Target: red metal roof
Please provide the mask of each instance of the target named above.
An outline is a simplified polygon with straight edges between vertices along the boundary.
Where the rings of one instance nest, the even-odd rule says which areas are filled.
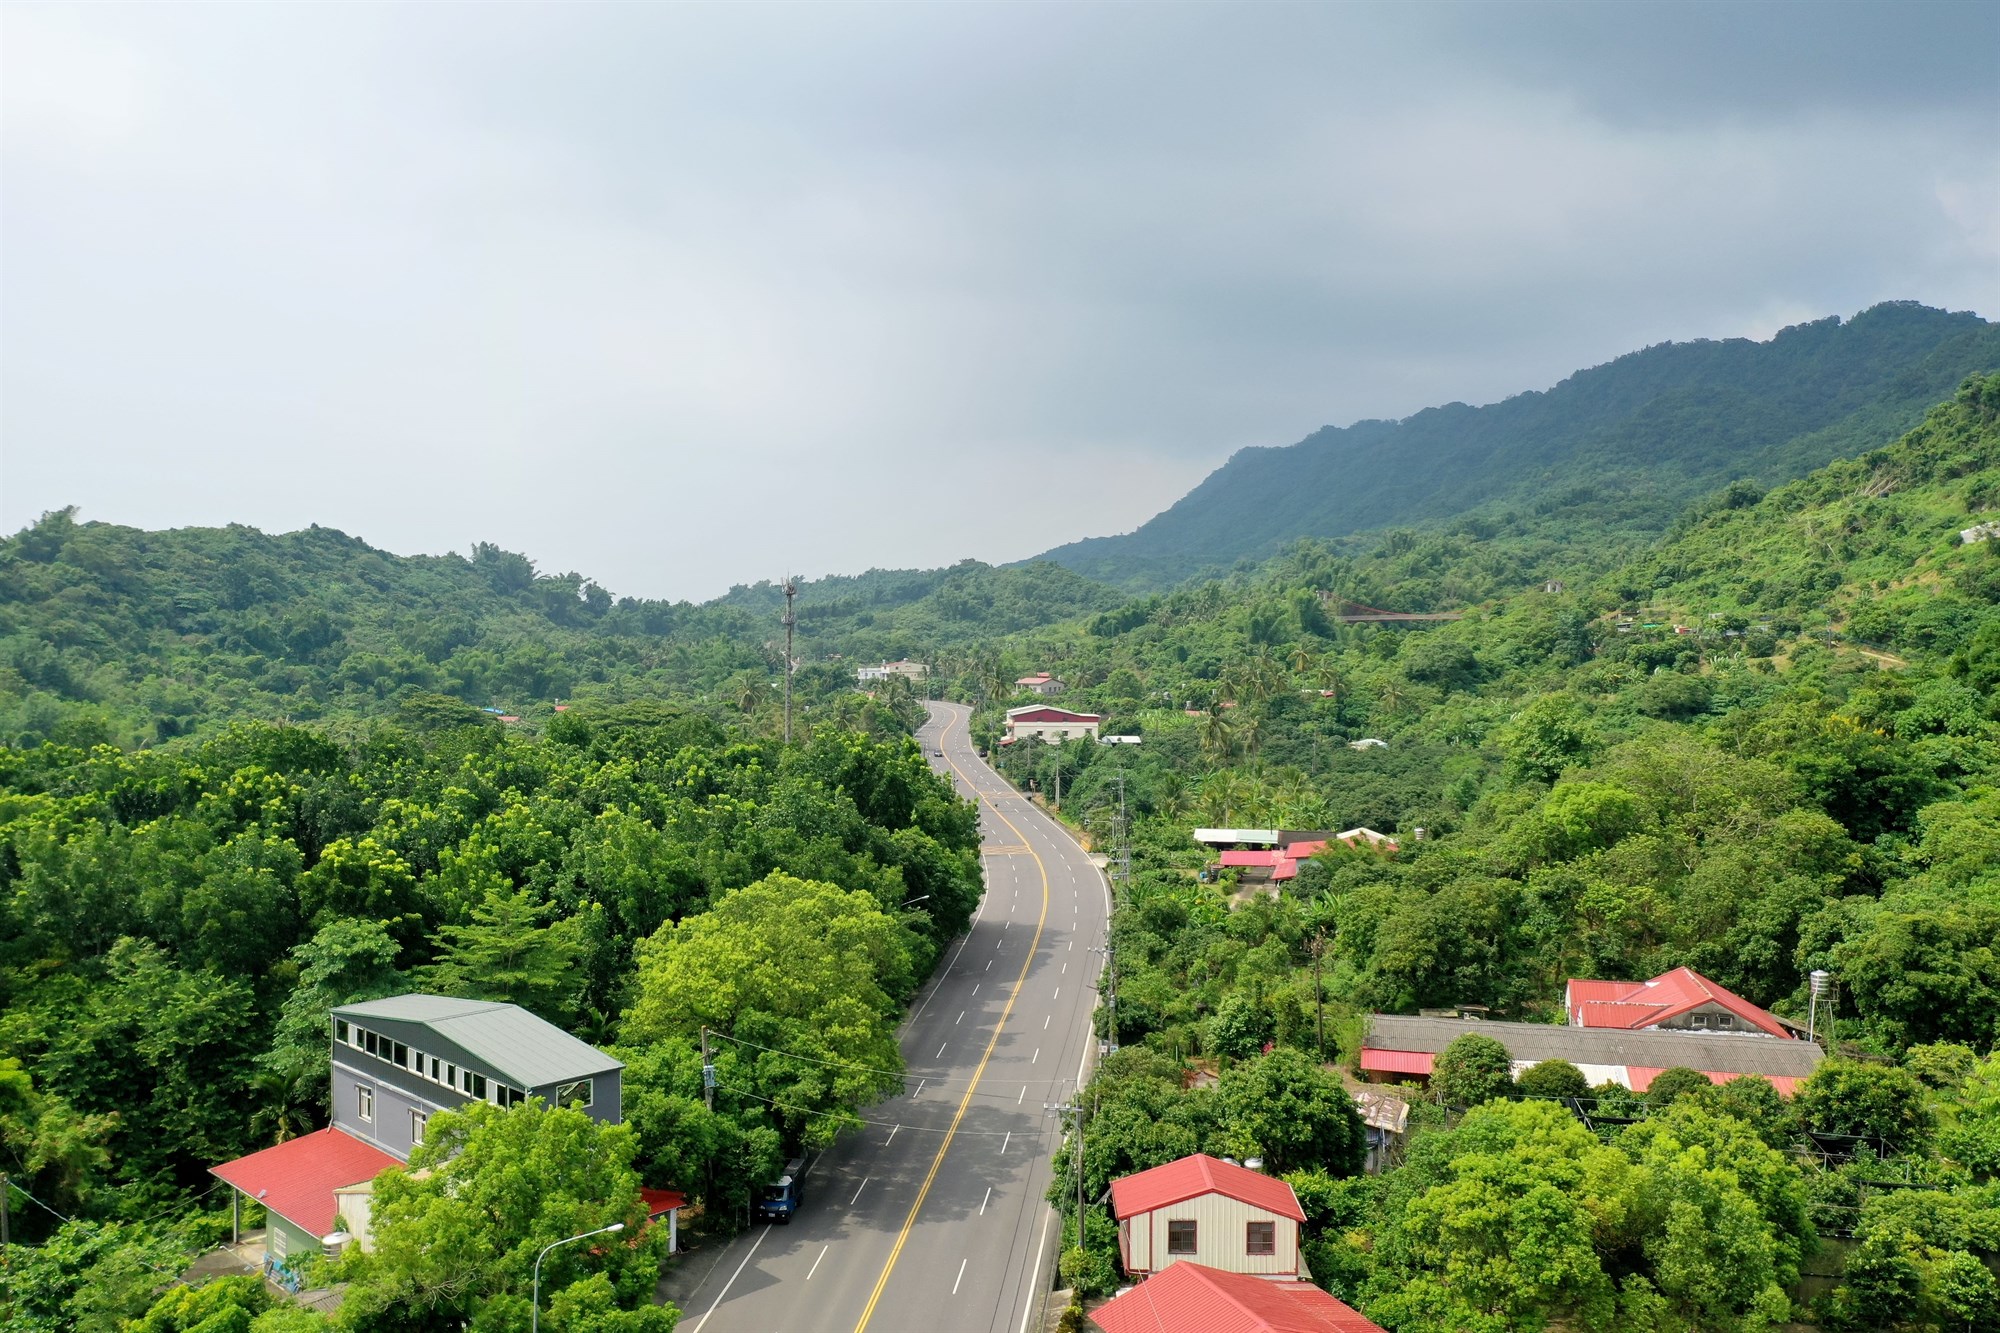
[[[1247,849],[1243,850],[1225,850],[1220,855],[1219,864],[1224,867],[1276,867],[1286,859],[1284,853],[1274,849]]]
[[[646,1206],[648,1218],[656,1218],[670,1211],[684,1207],[687,1199],[681,1192],[641,1187],[639,1193]]]
[[[337,1216],[333,1190],[371,1180],[386,1168],[403,1165],[397,1158],[332,1127],[296,1138],[210,1169],[211,1173],[316,1237],[332,1233]]]
[[[1051,706],[1025,708],[1021,711],[1010,712],[1006,719],[1008,723],[1031,722],[1058,722],[1097,723],[1102,721],[1102,715],[1075,712]]]
[[[1689,968],[1681,967],[1644,982],[1628,983],[1573,979],[1568,983],[1568,1002],[1582,1027],[1637,1029],[1653,1026],[1708,1003],[1719,1004],[1753,1026],[1772,1036],[1788,1038],[1794,1034],[1775,1016]]]
[[[1197,1154],[1113,1181],[1111,1190],[1115,1216],[1122,1219],[1212,1192],[1303,1222],[1304,1214],[1289,1183],[1205,1154]]]
[[[1106,1333],[1384,1333],[1380,1326],[1312,1284],[1231,1273],[1183,1259],[1091,1313],[1089,1319]]]
[[[1361,1052],[1361,1069],[1381,1072],[1423,1075],[1428,1075],[1432,1072],[1436,1053],[1398,1051],[1364,1047]]]
[[[1663,1068],[1628,1065],[1626,1069],[1629,1085],[1633,1091],[1643,1093],[1649,1090],[1652,1083],[1664,1070]],[[1783,1097],[1791,1097],[1803,1079],[1796,1077],[1763,1075]],[[1746,1075],[1739,1073],[1700,1070],[1714,1085],[1722,1085]]]

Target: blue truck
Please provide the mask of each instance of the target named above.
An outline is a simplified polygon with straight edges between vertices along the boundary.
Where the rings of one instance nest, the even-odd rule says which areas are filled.
[[[779,1178],[760,1188],[754,1211],[758,1220],[788,1224],[802,1202],[802,1178],[805,1167],[804,1157],[790,1159]]]

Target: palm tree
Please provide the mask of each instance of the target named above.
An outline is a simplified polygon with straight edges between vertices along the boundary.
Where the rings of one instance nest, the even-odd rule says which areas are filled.
[[[1393,677],[1385,683],[1379,695],[1379,700],[1385,713],[1391,715],[1400,713],[1409,701],[1409,694],[1400,681]]]
[[[1291,658],[1293,671],[1303,677],[1320,658],[1302,639],[1294,648]]]
[[[1234,743],[1231,725],[1227,716],[1218,704],[1210,708],[1204,718],[1201,745],[1204,752],[1218,766],[1226,761],[1233,755]]]
[[[1246,758],[1254,760],[1260,749],[1263,731],[1263,721],[1253,712],[1241,719],[1236,728],[1238,743]]]

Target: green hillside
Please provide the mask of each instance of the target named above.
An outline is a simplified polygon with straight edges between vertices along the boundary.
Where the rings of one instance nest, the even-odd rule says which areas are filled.
[[[1266,566],[995,645],[957,684],[990,697],[973,730],[992,739],[1016,672],[1049,665],[1070,685],[1058,702],[1097,711],[1139,745],[1012,745],[998,762],[1022,785],[1062,797],[1063,815],[1093,839],[1116,839],[1126,811],[1132,857],[1113,915],[1119,1051],[1092,1078],[1082,1194],[1191,1150],[1277,1157],[1305,1207],[1304,1250],[1316,1279],[1396,1333],[1450,1333],[1469,1328],[1948,1330],[2000,1320],[2000,1051],[2000,540],[1961,541],[1959,531],[2000,518],[2000,374],[1972,378],[1900,440],[1769,491],[1738,483],[1685,508],[1651,549],[1568,582],[1480,598],[1458,621],[1389,628],[1330,620],[1317,591],[1364,589],[1392,603],[1446,583],[1475,587],[1507,570],[1515,537],[1388,540],[1352,559],[1309,544]],[[1411,1134],[1382,1175],[1362,1178],[1341,1148],[1338,1085],[1317,1063],[1353,1068],[1368,1014],[1473,1005],[1497,1019],[1560,1022],[1569,977],[1639,980],[1690,966],[1756,1004],[1803,1019],[1810,972],[1832,975],[1838,1000],[1821,1022],[1831,1058],[1788,1099],[1756,1077],[1716,1087],[1691,1069],[1660,1076],[1643,1096],[1555,1061],[1516,1081],[1466,1046],[1408,1109]],[[1241,880],[1191,839],[1194,826],[1344,829],[1362,825],[1399,837],[1396,853],[1330,848],[1279,887]],[[1066,1232],[1065,1273],[1089,1289],[1118,1285],[1116,1229],[1093,1216],[1080,1249]],[[1881,1136],[1883,1156],[1820,1157],[1807,1134]],[[1561,1244],[1562,1271],[1528,1275],[1491,1259]],[[1068,1210],[1079,1184],[1064,1153],[1048,1198]],[[1669,1161],[1710,1170],[1698,1190]],[[1591,1109],[1583,1125],[1558,1095]]]
[[[1892,302],[1842,321],[1834,317],[1786,329],[1767,343],[1739,339],[1662,344],[1576,374],[1546,392],[1526,392],[1483,408],[1450,403],[1397,422],[1369,421],[1322,430],[1291,447],[1243,449],[1175,505],[1129,534],[1072,542],[1041,557],[1110,583],[1133,588],[1164,588],[1191,576],[1268,558],[1303,536],[1331,539],[1402,525],[1435,525],[1469,513],[1609,541],[1659,533],[1689,498],[1739,477],[1779,484],[1833,460],[1887,444],[1968,375],[2000,366],[2000,327],[1973,315]]]
[[[76,520],[61,511],[0,542],[0,741],[154,742],[242,719],[333,721],[395,715],[419,697],[439,695],[543,723],[559,700],[689,696],[736,709],[770,708],[782,658],[781,597],[773,585],[756,584],[704,605],[621,598],[576,573],[542,574],[526,556],[481,543],[467,556],[398,556],[326,527],[273,536],[244,526],[152,532]],[[967,562],[930,572],[883,572],[806,584],[799,612],[800,691],[825,710],[847,709],[854,660],[912,655],[1115,605],[1117,594],[1051,564],[1004,570]]]

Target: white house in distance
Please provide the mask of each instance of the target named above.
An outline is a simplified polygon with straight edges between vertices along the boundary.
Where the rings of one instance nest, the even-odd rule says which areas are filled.
[[[920,682],[928,676],[928,665],[904,659],[893,662],[886,662],[879,666],[864,666],[856,669],[857,682],[863,684],[899,676],[914,682]]]
[[[1139,1280],[1184,1259],[1225,1271],[1284,1281],[1302,1280],[1298,1239],[1304,1214],[1289,1183],[1205,1154],[1196,1154],[1112,1182],[1112,1207],[1118,1223],[1121,1260],[1128,1275]]]
[[[1103,717],[1099,715],[1075,712],[1048,705],[1027,705],[1008,710],[1005,719],[1005,736],[1001,744],[1011,744],[1020,740],[1036,738],[1048,743],[1058,743],[1080,736],[1097,737]]]
[[[1064,682],[1054,677],[1046,670],[1035,674],[1016,679],[1016,684],[1019,688],[1043,697],[1051,697],[1060,693],[1065,687]]]

